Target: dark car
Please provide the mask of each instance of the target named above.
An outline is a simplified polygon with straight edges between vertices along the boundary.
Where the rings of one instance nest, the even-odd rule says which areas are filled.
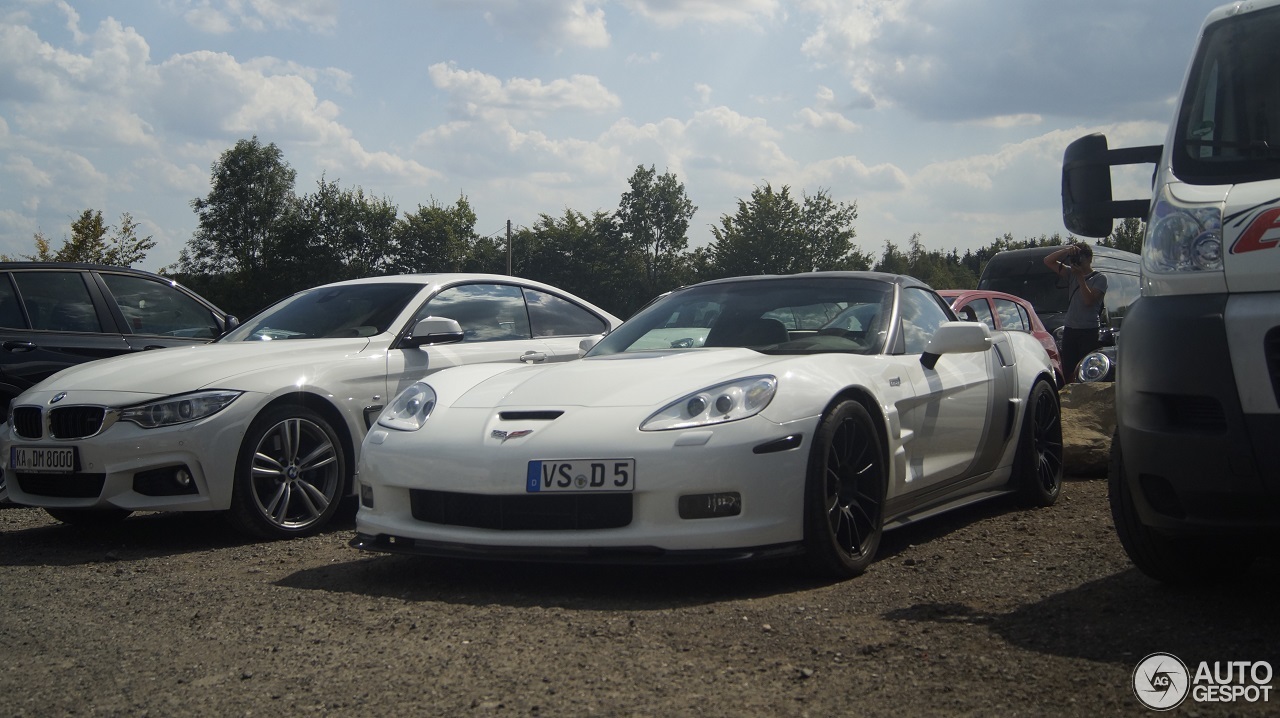
[[[1045,255],[1062,248],[1056,244],[1022,249],[1002,251],[994,255],[984,267],[978,283],[978,289],[1003,292],[1021,297],[1029,301],[1050,333],[1059,336],[1058,329],[1062,327],[1069,299],[1066,281],[1044,265]],[[1141,257],[1133,253],[1095,244],[1092,267],[1107,277],[1108,285],[1104,301],[1105,310],[1104,325],[1119,329],[1129,306],[1139,297]]]
[[[198,295],[166,277],[133,268],[86,264],[58,263],[0,262],[0,418],[7,416],[9,402],[28,387],[69,366],[98,359],[150,349],[206,343],[237,324],[237,320]]]

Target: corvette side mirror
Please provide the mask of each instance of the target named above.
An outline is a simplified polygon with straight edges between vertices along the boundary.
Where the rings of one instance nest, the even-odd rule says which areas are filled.
[[[986,351],[992,346],[990,332],[986,324],[960,321],[943,323],[934,333],[921,356],[921,364],[928,369],[933,369],[942,354],[953,353],[969,353]]]

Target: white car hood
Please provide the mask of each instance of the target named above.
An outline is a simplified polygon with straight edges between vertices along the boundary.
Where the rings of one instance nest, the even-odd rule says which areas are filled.
[[[641,352],[594,357],[545,367],[516,368],[489,377],[462,392],[450,405],[459,408],[584,406],[602,407],[651,406],[675,399],[726,380],[758,373],[773,373],[768,366],[796,358],[792,356],[770,356],[746,349],[713,349],[669,352]],[[427,382],[446,386],[449,374],[457,370],[448,370]],[[458,378],[465,381],[467,376],[459,373]]]
[[[90,362],[71,367],[41,382],[31,390],[141,392],[161,396],[207,388],[242,388],[235,381],[236,377],[290,367],[305,368],[319,362],[326,363],[360,353],[370,346],[369,338],[233,342],[154,350]]]

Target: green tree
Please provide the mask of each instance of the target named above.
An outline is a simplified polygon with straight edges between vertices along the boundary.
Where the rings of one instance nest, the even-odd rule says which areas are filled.
[[[478,239],[475,230],[477,219],[466,198],[461,196],[452,206],[443,206],[433,199],[428,206],[420,205],[415,213],[406,215],[396,224],[394,232],[397,253],[392,264],[396,272],[451,272],[466,271]],[[488,268],[482,271],[505,271],[505,248],[503,248],[502,269]],[[487,256],[480,264],[485,264],[491,259]]]
[[[180,254],[178,267],[182,272],[194,274],[236,274],[247,280],[264,271],[263,260],[272,254],[272,245],[278,242],[283,218],[297,200],[293,190],[296,173],[284,160],[282,151],[273,143],[263,146],[256,136],[248,140],[240,140],[212,165],[211,192],[205,197],[192,200],[191,205],[198,217],[197,229]]]
[[[385,274],[391,269],[396,251],[395,242],[398,208],[388,200],[366,196],[362,188],[344,189],[321,177],[315,194],[304,197],[300,202],[302,225],[309,234],[303,243],[323,270],[317,283]],[[281,247],[276,250],[282,254],[296,254],[296,248]]]
[[[1142,244],[1145,233],[1145,222],[1139,218],[1125,218],[1117,225],[1109,236],[1098,241],[1098,245],[1110,247],[1134,253],[1141,253]]]
[[[720,227],[712,227],[713,240],[709,245],[712,261],[721,276],[848,269],[864,269],[870,266],[870,257],[855,249],[852,243],[855,233],[852,223],[857,217],[856,204],[834,202],[825,190],[796,202],[787,186],[776,192],[768,183],[754,189],[749,201],[739,200],[735,216],[722,215]]]
[[[644,268],[642,294],[653,295],[669,290],[678,284],[677,272],[682,254],[686,251],[688,243],[687,234],[690,220],[697,209],[685,194],[685,187],[669,172],[658,176],[654,167],[638,166],[629,180],[630,189],[623,194],[615,218],[625,242],[635,251],[642,254]]]
[[[121,266],[130,266],[145,259],[147,252],[157,244],[150,235],[141,238],[137,236],[137,224],[128,212],[122,213],[120,225],[109,234],[110,227],[105,223],[101,211],[86,208],[71,225],[71,233],[58,251],[53,252],[48,238],[39,231],[34,236],[36,253],[32,255],[22,255],[22,259],[29,261],[93,263]],[[6,257],[0,257],[5,261],[13,261]]]
[[[513,236],[513,271],[516,275],[545,282],[586,299],[619,316],[626,316],[647,299],[635,278],[643,271],[639,257],[628,251],[621,239],[621,229],[608,213],[598,211],[589,216],[568,208],[560,218],[542,214],[532,228],[520,228]]]

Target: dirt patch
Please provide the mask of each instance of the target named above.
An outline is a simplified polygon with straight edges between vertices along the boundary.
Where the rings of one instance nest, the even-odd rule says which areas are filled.
[[[1151,652],[1171,652],[1187,662],[1267,659],[1280,668],[1276,560],[1262,560],[1237,585],[1178,591],[1154,583],[1132,568],[1114,536],[1103,481],[1069,481],[1057,506],[1027,512],[1002,499],[889,533],[877,563],[860,579],[819,584],[784,568],[608,568],[444,561],[364,554],[349,547],[350,521],[316,538],[248,544],[212,516],[139,515],[104,533],[58,525],[37,509],[0,509],[0,648],[6,660],[0,680],[7,715],[150,715],[689,716],[1143,715],[1129,685],[1136,663]],[[1269,704],[1183,704],[1183,715],[1274,715],[1278,696]]]

